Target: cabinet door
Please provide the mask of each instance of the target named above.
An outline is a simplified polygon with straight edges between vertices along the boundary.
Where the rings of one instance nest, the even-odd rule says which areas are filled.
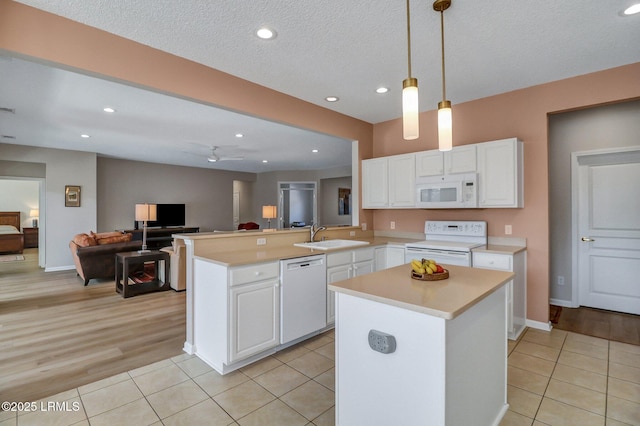
[[[405,264],[406,263],[405,258],[405,251],[404,247],[387,247],[387,260],[386,267],[389,268]]]
[[[329,284],[340,281],[348,279],[352,277],[352,268],[351,264],[346,265],[329,268],[327,270],[327,283]],[[335,292],[327,289],[327,324],[331,324],[335,322]]]
[[[369,260],[365,261],[356,263],[353,264],[353,276],[359,276],[374,272],[374,264],[373,260]]]
[[[383,270],[387,268],[387,247],[382,246],[384,247],[376,247],[374,251],[374,255],[375,269],[377,271]]]
[[[415,155],[415,162],[416,178],[424,177],[444,175],[444,170],[443,153],[438,150],[430,150],[428,151],[417,152]]]
[[[277,346],[279,342],[279,280],[269,280],[252,284],[248,284],[230,288],[230,351],[229,358],[231,363],[243,359],[267,349]]]
[[[455,147],[450,151],[444,152],[444,169],[446,174],[467,173],[472,173],[476,172],[476,144]]]
[[[415,207],[415,154],[408,154],[388,157],[389,181],[389,207]]]
[[[362,192],[363,208],[380,208],[388,206],[388,162],[386,157],[371,159],[362,161]]]
[[[522,162],[521,158],[522,152],[520,142],[515,139],[504,140],[477,144],[479,183],[479,207],[495,207],[499,208],[522,207]]]

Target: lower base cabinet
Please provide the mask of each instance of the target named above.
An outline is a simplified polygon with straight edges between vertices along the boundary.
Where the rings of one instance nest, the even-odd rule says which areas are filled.
[[[334,283],[343,280],[373,272],[375,271],[374,262],[374,248],[369,247],[354,250],[331,253],[327,254],[327,284]],[[327,289],[327,324],[331,324],[335,323],[335,293]]]
[[[473,267],[479,268],[500,270],[514,272],[516,277],[506,285],[507,291],[507,328],[509,340],[517,340],[525,327],[526,319],[526,251],[522,250],[514,254],[504,254],[491,252],[477,251],[473,251]]]
[[[279,345],[280,296],[279,291],[279,261],[231,268],[200,259],[194,259],[194,345],[196,355],[202,359],[223,375],[239,367],[233,365],[249,359],[253,356]]]

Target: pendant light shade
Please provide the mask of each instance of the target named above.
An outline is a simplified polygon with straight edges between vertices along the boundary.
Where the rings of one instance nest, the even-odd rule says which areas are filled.
[[[448,100],[443,102],[439,102],[438,107],[438,129],[439,151],[448,151],[452,149],[452,113],[451,104]]]
[[[403,121],[403,138],[406,140],[413,140],[419,138],[419,107],[418,84],[417,78],[411,78],[411,47],[410,24],[410,1],[406,0],[407,22],[408,60],[408,78],[403,81],[402,101]]]
[[[403,138],[406,140],[413,140],[419,138],[419,99],[417,83],[417,79],[413,78],[408,78],[403,81],[402,101],[403,113]]]
[[[451,4],[451,0],[437,0],[432,4],[435,11],[440,12],[441,24],[441,50],[442,54],[441,58],[442,70],[442,101],[438,103],[438,131],[439,151],[448,151],[452,149],[452,117],[451,102],[446,100],[445,67],[444,38],[444,11],[448,9]]]

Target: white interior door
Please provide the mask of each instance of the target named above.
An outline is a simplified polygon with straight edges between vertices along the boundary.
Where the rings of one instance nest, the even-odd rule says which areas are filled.
[[[577,203],[573,204],[577,211],[577,232],[575,244],[577,251],[577,274],[573,274],[577,282],[579,305],[640,315],[640,147],[635,150],[577,155],[577,180]]]
[[[240,193],[235,191],[233,193],[233,230],[237,230],[240,222]]]

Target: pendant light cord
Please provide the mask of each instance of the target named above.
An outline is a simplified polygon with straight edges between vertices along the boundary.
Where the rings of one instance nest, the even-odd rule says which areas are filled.
[[[411,42],[410,21],[410,0],[406,0],[407,20],[407,24],[408,56],[408,78],[411,78]]]
[[[442,10],[440,11],[441,17],[441,48],[442,56],[441,60],[442,68],[442,98],[443,102],[446,101],[446,85],[445,78],[446,80],[445,73],[445,53],[444,48],[445,50],[444,35],[444,11]]]

